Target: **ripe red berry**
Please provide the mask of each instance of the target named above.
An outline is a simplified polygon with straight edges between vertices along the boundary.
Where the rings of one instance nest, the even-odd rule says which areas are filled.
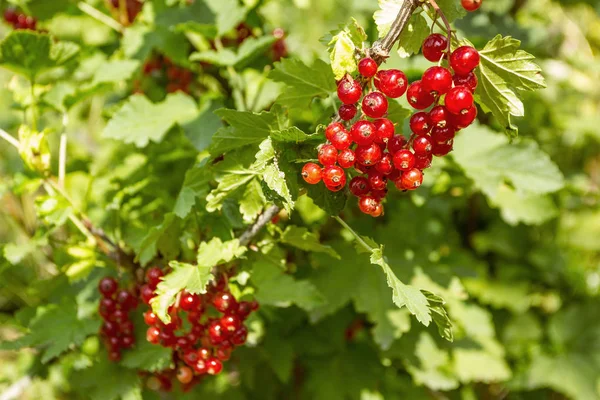
[[[341,150],[348,149],[352,144],[352,137],[351,135],[348,131],[345,130],[337,132],[332,139],[330,139],[331,143],[337,150]]]
[[[116,308],[116,304],[114,300],[113,299],[104,297],[100,299],[100,301],[98,309],[99,315],[104,319],[110,319],[113,313],[115,312]]]
[[[350,192],[354,195],[358,197],[368,194],[370,190],[370,186],[368,181],[366,177],[360,176],[355,176],[350,182],[349,189],[350,187]]]
[[[433,149],[432,151],[433,155],[439,157],[447,155],[448,153],[452,151],[453,147],[453,141],[451,140],[445,143],[436,143],[433,145]]]
[[[323,180],[327,188],[331,191],[339,191],[345,186],[346,182],[346,176],[344,171],[341,167],[337,166],[326,166],[323,171]]]
[[[135,343],[135,338],[132,336],[124,336],[120,338],[121,346],[123,348],[132,348]]]
[[[198,349],[197,353],[199,358],[200,359],[204,360],[208,360],[209,359],[211,355],[211,351],[207,348],[203,347],[203,348]]]
[[[150,327],[147,329],[146,336],[146,340],[151,343],[154,344],[158,344],[159,342],[160,335],[160,331],[158,328],[154,327]]]
[[[457,129],[463,129],[467,127],[472,124],[477,116],[477,108],[474,104],[466,112],[458,115],[452,115],[451,122]]]
[[[451,72],[447,69],[443,67],[439,66],[434,66],[427,69],[424,73],[422,77],[422,85],[423,89],[434,96],[438,96],[447,93],[452,87],[452,76]]]
[[[414,168],[407,171],[403,172],[401,179],[402,187],[407,190],[413,190],[417,188],[421,185],[423,180],[423,176],[422,171],[416,168]]]
[[[14,8],[7,8],[4,12],[4,20],[10,24],[14,24],[18,22],[18,18],[19,14],[17,12]]]
[[[413,82],[408,88],[407,93],[407,99],[409,103],[413,108],[421,110],[427,108],[432,105],[435,99],[429,92],[424,89],[421,80]]]
[[[393,161],[393,156],[389,153],[384,153],[380,161],[375,165],[375,169],[380,173],[384,175],[388,175],[392,172],[394,168]]]
[[[376,130],[375,135],[375,142],[379,144],[387,144],[389,140],[393,137],[395,130],[394,124],[390,120],[386,118],[380,118],[373,122]]]
[[[237,309],[238,305],[237,302],[231,293],[227,292],[222,292],[217,294],[213,297],[212,302],[213,306],[220,312],[225,313]]]
[[[355,154],[353,150],[349,149],[346,149],[339,152],[337,161],[340,166],[345,169],[347,169],[353,166],[355,162]]]
[[[149,285],[154,288],[157,286],[160,281],[160,279],[163,275],[163,273],[161,269],[157,267],[150,267],[146,272],[146,280]]]
[[[474,72],[470,72],[466,75],[454,75],[453,80],[454,86],[463,86],[469,88],[474,93],[478,85],[478,81],[477,77]]]
[[[376,131],[375,125],[369,121],[363,120],[359,120],[352,125],[351,132],[352,140],[360,146],[372,144],[375,139]]]
[[[339,109],[338,113],[340,118],[345,121],[347,121],[351,120],[355,117],[357,112],[357,108],[355,104],[343,104]]]
[[[154,297],[154,290],[153,290],[148,284],[144,285],[140,288],[140,296],[145,304],[150,304],[150,300]]]
[[[470,72],[474,70],[479,64],[480,60],[480,56],[477,50],[470,46],[461,46],[452,53],[450,57],[450,65],[451,67],[457,75],[466,75]]]
[[[375,85],[382,93],[391,98],[397,98],[402,96],[406,91],[408,83],[406,75],[402,71],[395,69],[388,70],[383,70],[378,72],[375,77]]]
[[[109,353],[109,360],[113,362],[117,362],[120,361],[121,357],[121,353],[118,351],[112,351],[110,352]]]
[[[359,82],[351,78],[343,78],[339,84],[337,89],[337,93],[340,100],[345,104],[353,104],[359,101],[362,95],[362,88]]]
[[[207,369],[207,373],[211,375],[215,375],[219,374],[222,370],[223,366],[222,362],[219,359],[215,358],[210,358],[206,361]]]
[[[186,366],[182,366],[178,368],[176,378],[177,376],[177,380],[183,384],[186,384],[191,382],[193,378],[193,373],[191,369]]]
[[[378,217],[382,215],[383,215],[383,210],[384,212],[383,205],[380,203],[379,202],[373,212],[368,215],[371,215],[373,217]]]
[[[387,179],[383,174],[379,173],[370,173],[368,177],[369,185],[373,191],[380,191],[385,189],[387,185]]]
[[[454,127],[450,125],[442,127],[437,126],[433,128],[431,133],[431,137],[434,143],[443,143],[454,138],[456,131]]]
[[[201,303],[201,299],[198,295],[185,292],[184,292],[181,297],[180,302],[180,308],[185,311],[190,311],[194,310],[199,307]]]
[[[242,325],[235,333],[231,336],[231,343],[237,346],[243,345],[246,341],[248,332],[246,327]]]
[[[429,118],[431,122],[433,127],[444,127],[448,124],[452,114],[443,106],[435,106],[430,110],[429,114]]]
[[[111,317],[111,320],[116,322],[120,324],[121,323],[125,322],[128,318],[128,316],[126,312],[120,309],[118,309],[114,311]]]
[[[102,279],[101,279],[99,283],[98,288],[101,294],[105,297],[112,297],[116,292],[118,288],[118,284],[116,280],[114,278],[110,277],[106,277]]]
[[[233,332],[237,330],[241,325],[242,323],[238,316],[235,314],[227,314],[229,315],[224,315],[220,320],[220,324],[225,331],[228,332]]]
[[[214,320],[209,323],[208,330],[208,334],[211,344],[216,345],[220,344],[224,341],[226,337],[226,332],[221,324],[218,320]]]
[[[412,131],[413,132],[418,135],[423,135],[428,133],[431,129],[432,125],[428,113],[424,112],[417,112],[411,116],[409,125]]]
[[[449,91],[445,98],[445,105],[448,110],[452,113],[457,115],[466,113],[473,105],[473,95],[470,90],[465,87],[460,86],[454,88]]]
[[[365,197],[360,197],[358,201],[359,209],[364,213],[369,215],[375,212],[377,207],[379,203],[374,197],[370,196],[363,196]]]
[[[193,367],[194,371],[197,375],[202,375],[207,373],[207,365],[205,360],[199,359]]]
[[[112,321],[107,320],[102,324],[101,331],[104,335],[109,336],[114,336],[119,332],[119,328],[118,324]]]
[[[366,167],[373,166],[381,160],[382,156],[382,151],[380,147],[376,143],[372,143],[367,146],[358,146],[355,152],[356,157],[356,161],[358,164]]]
[[[399,170],[405,171],[413,168],[415,161],[415,157],[413,153],[409,150],[404,149],[399,151],[394,154],[393,161],[395,167]]]
[[[380,118],[387,113],[388,107],[388,102],[386,98],[382,93],[378,92],[372,92],[367,95],[363,98],[362,105],[362,110],[365,115],[371,118]]]
[[[137,305],[137,301],[135,297],[131,293],[125,289],[122,289],[117,292],[116,296],[116,300],[122,310],[127,311],[134,309]]]
[[[345,127],[340,123],[339,122],[336,122],[329,124],[325,131],[325,135],[327,140],[332,141],[332,138],[339,132],[346,131]]]
[[[444,35],[437,33],[433,33],[427,37],[423,43],[422,48],[422,54],[428,61],[433,62],[438,62],[442,57],[448,46],[448,39]]]
[[[433,144],[432,138],[428,135],[422,135],[417,137],[413,141],[412,146],[416,157],[420,157],[428,155],[432,152],[432,148]]]
[[[400,135],[394,135],[393,138],[388,141],[388,150],[392,155],[401,150],[402,150],[407,143],[407,141],[404,136]]]
[[[252,311],[251,304],[251,303],[247,301],[243,301],[239,303],[237,311],[237,314],[240,318],[245,319],[249,316]]]
[[[320,163],[324,166],[334,165],[337,160],[338,152],[334,146],[330,144],[326,144],[319,147],[318,153],[318,159]]]
[[[429,168],[431,166],[432,158],[432,154],[427,154],[429,155],[422,156],[418,156],[416,157],[415,168],[422,170]]]
[[[188,365],[193,367],[196,364],[199,359],[198,352],[194,349],[189,349],[184,352],[183,359],[183,361]]]
[[[467,11],[471,12],[475,11],[480,8],[482,4],[482,0],[461,0],[461,4],[463,8]]]
[[[215,354],[218,359],[222,361],[226,361],[230,359],[231,355],[232,349],[228,347],[221,346],[216,350]]]
[[[310,184],[318,184],[321,180],[322,174],[322,170],[320,166],[314,163],[308,163],[303,166],[302,172],[302,176],[305,181]]]
[[[361,75],[368,78],[373,77],[377,72],[378,66],[376,62],[371,58],[367,57],[362,59],[361,59],[358,64],[358,70]]]

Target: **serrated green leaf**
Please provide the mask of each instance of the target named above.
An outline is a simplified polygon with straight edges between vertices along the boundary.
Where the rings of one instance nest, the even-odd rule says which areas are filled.
[[[124,368],[115,363],[110,362],[104,355],[99,361],[95,363],[90,367],[80,371],[74,371],[73,385],[81,391],[86,393],[86,396],[92,400],[115,400],[119,399],[136,400],[141,400],[141,383],[138,374],[135,370]]]
[[[287,226],[280,239],[282,243],[299,248],[299,249],[310,252],[320,252],[325,253],[335,258],[340,259],[339,255],[332,247],[321,244],[317,236],[313,233],[309,232],[307,228],[295,226]]]
[[[339,31],[335,31],[331,33],[331,38],[327,44],[330,58],[331,66],[335,79],[339,80],[347,74],[353,74],[357,69],[357,59],[356,54],[357,50],[361,50],[363,42],[368,38],[363,29],[353,17],[350,23],[340,27]]]
[[[451,0],[437,0],[437,4],[444,13],[449,22],[453,22],[457,19],[464,17],[467,13],[465,9],[462,6],[459,1]]]
[[[161,238],[165,237],[172,226],[176,223],[175,216],[172,212],[165,215],[161,224],[150,228],[147,234],[145,235],[138,248],[136,248],[137,258],[142,266],[146,265],[156,256],[158,249],[158,244]],[[177,238],[170,238],[177,240]]]
[[[150,141],[160,142],[171,128],[177,124],[183,124],[192,120],[198,115],[198,109],[194,99],[184,94],[179,92],[170,95],[161,103],[153,104],[149,99],[142,95],[134,95],[129,98],[114,115],[105,128],[102,134],[103,137],[122,141],[126,143],[132,143],[141,148],[147,146]]]
[[[245,16],[247,12],[246,8],[241,6],[237,0],[206,0],[206,3],[216,16],[216,23],[219,35],[223,35],[231,30],[241,22]]]
[[[51,155],[47,139],[48,131],[37,132],[26,125],[21,125],[18,132],[19,144],[19,154],[27,166],[31,169],[44,174],[50,167]]]
[[[209,149],[212,155],[217,155],[232,149],[238,148],[246,145],[261,143],[273,131],[281,129],[275,113],[271,112],[266,112],[256,113],[226,109],[215,110],[215,114],[219,116],[231,125],[231,127],[220,129],[213,137],[213,141]]]
[[[332,192],[327,190],[325,186],[321,184],[315,185],[306,185],[307,193],[316,205],[329,215],[334,216],[339,215],[345,208],[348,197],[346,191]]]
[[[411,55],[419,53],[423,42],[430,33],[431,32],[426,20],[421,14],[414,14],[409,21],[405,29],[401,34],[398,41],[399,45],[397,50],[400,57],[405,58],[410,57]]]
[[[239,200],[239,209],[245,222],[250,223],[256,219],[266,204],[266,200],[262,191],[260,183],[255,178],[248,183],[243,194]]]
[[[50,196],[41,196],[37,198],[35,203],[37,215],[46,223],[50,225],[59,226],[63,225],[66,222],[73,211],[72,207],[64,197]]]
[[[273,141],[281,142],[296,143],[301,143],[309,139],[311,137],[298,128],[294,126],[291,127],[277,131],[273,131],[270,136]]]
[[[105,83],[116,83],[130,79],[134,73],[140,68],[140,62],[135,60],[110,60],[101,64],[94,74],[91,85],[93,86]]]
[[[287,87],[278,98],[277,102],[290,108],[290,109],[307,107],[314,97],[327,98],[336,90],[335,79],[330,66],[321,60],[316,60],[311,67],[296,59],[283,59],[282,61],[275,64],[275,69],[270,73],[269,77],[277,82],[284,83]]]
[[[188,170],[186,173],[185,179],[176,201],[173,211],[175,215],[182,219],[189,215],[189,214],[196,203],[196,199],[201,198],[205,198],[210,189],[209,182],[214,178],[211,170],[206,164],[206,162],[202,162]]]
[[[401,128],[405,119],[412,115],[412,111],[406,108],[401,105],[395,100],[389,99],[388,102],[388,112],[386,117]],[[400,133],[398,130],[396,133]]]
[[[453,337],[452,324],[447,312],[444,307],[445,301],[440,297],[426,290],[420,289],[427,299],[433,320],[436,324],[438,328],[438,331],[441,337],[451,342],[453,341]]]

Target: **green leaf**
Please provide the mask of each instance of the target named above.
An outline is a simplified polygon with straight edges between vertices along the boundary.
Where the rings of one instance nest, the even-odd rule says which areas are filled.
[[[416,384],[422,384],[434,390],[449,391],[457,388],[460,384],[454,375],[450,372],[450,358],[448,352],[439,348],[431,336],[427,332],[422,332],[416,344],[415,350],[415,354],[419,360],[420,367],[409,365],[407,369],[414,379]]]
[[[156,256],[158,249],[158,244],[164,236],[168,236],[169,231],[176,223],[175,217],[173,213],[164,214],[163,222],[159,225],[151,227],[136,250],[137,258],[142,266],[146,265]]]
[[[298,128],[294,126],[282,130],[273,131],[270,136],[272,140],[278,142],[297,143],[301,143],[309,139],[311,137]]]
[[[516,136],[518,131],[511,121],[511,116],[521,117],[525,115],[524,106],[518,95],[519,91],[531,91],[547,87],[541,72],[541,68],[533,62],[534,56],[524,51],[519,49],[521,42],[509,36],[505,37],[498,35],[479,52],[481,59],[479,68],[475,71],[479,81],[479,85],[476,91],[476,99],[485,111],[493,114],[510,136]]]
[[[445,301],[440,297],[426,290],[420,289],[427,299],[433,320],[436,324],[438,328],[438,332],[442,338],[452,342],[454,338],[453,336],[452,325],[451,321],[445,308],[444,307]]]
[[[294,349],[290,341],[276,334],[269,332],[261,346],[264,351],[264,353],[277,377],[283,383],[289,382],[293,370],[294,362]]]
[[[240,6],[238,0],[206,0],[206,3],[216,16],[216,23],[218,31],[218,35],[222,36],[224,34],[230,31],[238,25],[244,18],[247,12],[246,8]]]
[[[49,170],[50,167],[51,155],[47,139],[48,131],[46,130],[39,132],[35,131],[26,125],[21,125],[18,132],[19,142],[19,154],[27,166],[31,169],[38,172],[44,173]]]
[[[282,243],[299,248],[299,249],[310,252],[320,252],[325,253],[335,258],[340,259],[339,255],[332,247],[321,244],[317,236],[313,233],[309,232],[307,228],[295,226],[287,226],[280,239]]]
[[[430,29],[425,18],[420,14],[414,14],[409,21],[406,28],[401,34],[398,41],[399,44],[398,49],[398,53],[401,58],[406,58],[412,55],[420,52],[422,44],[425,39],[430,33]]]
[[[508,224],[515,225],[522,223],[529,225],[540,225],[549,220],[558,216],[558,210],[554,202],[550,196],[530,195],[520,195],[514,190],[506,185],[502,185],[498,191],[495,199],[494,204],[500,207],[502,217]]]
[[[331,65],[335,79],[339,80],[347,74],[353,74],[357,69],[357,62],[356,51],[362,49],[363,42],[367,40],[367,36],[364,30],[353,17],[350,22],[344,26],[340,27],[339,31],[335,31],[331,32],[331,39],[327,42]]]
[[[503,358],[497,355],[482,350],[462,348],[456,348],[453,353],[453,366],[456,374],[462,383],[479,382],[489,383],[494,382],[500,382],[508,380],[512,375],[509,367]]]
[[[267,35],[259,38],[254,38],[252,37],[245,40],[239,47],[234,65],[238,69],[244,68],[246,66],[257,57],[263,55],[272,45],[277,39],[272,35]]]
[[[161,103],[153,104],[149,99],[142,95],[132,95],[114,115],[105,128],[102,134],[104,138],[116,139],[128,144],[132,143],[141,148],[147,146],[150,141],[161,142],[165,135],[174,125],[188,122],[194,119],[198,114],[198,109],[194,99],[184,94],[179,92],[170,95]]]
[[[14,30],[9,33],[0,44],[0,65],[12,71],[23,75],[32,81],[41,73],[50,69],[63,65],[75,57],[79,51],[79,46],[73,43],[67,42],[53,42],[49,35],[26,30]]]
[[[309,197],[313,200],[315,204],[329,215],[334,216],[339,215],[345,208],[348,196],[345,190],[334,192],[329,191],[324,185],[319,184],[317,185],[306,185],[307,193]]]
[[[388,112],[386,118],[390,119],[394,124],[399,124],[402,128],[403,121],[407,118],[412,115],[412,111],[399,104],[397,101],[390,99],[388,101]]]
[[[64,197],[52,196],[40,196],[35,199],[36,210],[38,217],[41,217],[44,222],[50,225],[59,226],[64,224],[72,213],[73,209],[69,203]]]
[[[128,400],[142,400],[141,389],[141,383],[137,371],[121,367],[118,363],[110,362],[104,355],[99,362],[95,363],[90,367],[80,371],[75,370],[72,382],[75,387],[86,394],[86,398],[93,400],[115,400],[119,399]]]
[[[101,64],[94,74],[91,85],[93,86],[105,83],[116,83],[128,80],[132,77],[134,73],[138,71],[140,66],[140,62],[135,60],[110,60]]]
[[[266,200],[262,191],[260,183],[257,179],[253,179],[248,184],[244,190],[243,194],[239,200],[239,209],[245,222],[250,223],[256,219],[266,204]]]
[[[276,116],[273,112],[266,112],[256,113],[226,109],[215,110],[215,114],[219,116],[231,125],[231,127],[220,129],[213,137],[213,141],[209,149],[212,155],[218,155],[227,151],[247,145],[261,143],[273,131],[280,130],[279,122]]]
[[[307,107],[314,97],[327,98],[336,90],[335,79],[330,66],[321,60],[316,60],[311,67],[296,59],[283,59],[282,61],[275,64],[275,68],[268,77],[278,82],[284,83],[287,87],[278,98],[277,102],[290,108],[290,109]]]
[[[377,27],[379,34],[380,38],[384,37],[389,31],[401,8],[404,3],[404,0],[379,0],[379,9],[374,13],[373,18]]]
[[[444,13],[449,22],[453,22],[457,19],[464,17],[467,13],[465,9],[461,6],[460,2],[453,0],[437,0],[438,5]]]
[[[209,184],[213,177],[211,169],[206,164],[206,162],[202,162],[188,170],[186,173],[185,179],[176,201],[173,211],[179,218],[183,219],[189,214],[196,203],[196,199],[201,198],[205,198],[209,192],[210,188]]]
[[[168,368],[172,362],[172,351],[168,348],[150,343],[146,339],[146,334],[147,326],[144,322],[140,314],[136,314],[135,325],[134,329],[136,342],[135,346],[124,353],[120,364],[130,369],[154,372],[162,371]]]

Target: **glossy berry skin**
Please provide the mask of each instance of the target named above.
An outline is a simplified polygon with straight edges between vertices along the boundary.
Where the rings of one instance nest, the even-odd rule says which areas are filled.
[[[412,107],[416,109],[421,110],[425,109],[432,105],[435,99],[430,93],[423,88],[422,81],[414,81],[408,88],[407,93],[407,99],[409,103]]]
[[[355,163],[356,158],[355,155],[354,151],[350,149],[347,149],[340,151],[337,158],[337,161],[340,166],[345,169],[351,168]]]
[[[402,96],[406,92],[408,83],[406,75],[401,70],[394,69],[379,71],[375,77],[375,86],[385,95],[391,98],[397,98]]]
[[[376,210],[378,205],[380,204],[374,197],[370,196],[362,196],[364,197],[360,197],[358,202],[359,208],[362,212],[369,215],[375,212]]]
[[[154,344],[158,344],[160,339],[160,331],[158,328],[154,327],[149,327],[146,333],[146,340],[151,343]]]
[[[392,155],[401,150],[402,150],[407,143],[407,141],[405,137],[401,135],[394,135],[394,137],[389,141],[387,146],[389,151]]]
[[[480,60],[480,56],[477,50],[470,46],[461,46],[452,53],[450,57],[450,65],[451,67],[457,75],[467,75],[475,69],[479,64]]]
[[[463,129],[467,127],[473,123],[477,116],[477,107],[473,104],[467,111],[458,115],[452,115],[451,121],[454,126],[458,129]]]
[[[449,91],[445,98],[445,105],[448,110],[452,113],[458,115],[465,113],[473,106],[473,95],[470,90],[465,87],[455,87]]]
[[[320,163],[324,166],[334,165],[337,161],[338,153],[335,147],[332,145],[325,144],[320,147],[318,151],[318,159]]]
[[[220,324],[226,332],[235,332],[242,324],[242,322],[239,317],[235,314],[227,314],[229,315],[224,315],[220,320]]]
[[[467,11],[472,12],[477,10],[481,7],[482,3],[482,0],[461,0],[461,4],[463,8]]]
[[[415,163],[415,157],[413,153],[409,150],[401,150],[395,153],[393,159],[394,166],[399,170],[404,171],[412,169]]]
[[[429,114],[429,118],[433,127],[445,127],[448,123],[449,119],[450,119],[452,114],[443,106],[435,106],[430,110]]]
[[[345,104],[353,104],[359,101],[362,95],[362,88],[359,82],[350,78],[351,79],[345,78],[338,84],[337,93],[340,100]]]
[[[363,196],[369,193],[370,189],[368,179],[362,176],[355,176],[350,182],[349,187],[352,194],[358,197]]]
[[[373,143],[367,146],[360,146],[355,150],[356,158],[356,163],[362,166],[367,167],[373,166],[377,164],[381,159],[383,154],[381,149],[378,144]]]
[[[107,297],[100,299],[100,301],[98,309],[99,314],[101,315],[103,319],[111,319],[112,314],[115,312],[116,308],[116,302],[111,298],[105,298]]]
[[[98,287],[100,293],[105,297],[112,297],[116,292],[118,288],[118,284],[116,280],[114,278],[110,277],[105,277],[100,280]]]
[[[368,78],[372,77],[377,73],[378,67],[377,63],[371,58],[367,57],[362,59],[361,59],[358,64],[358,70],[361,75]]]
[[[339,109],[338,113],[340,118],[345,121],[349,121],[353,119],[356,115],[357,111],[357,109],[356,105],[352,104],[343,104]]]
[[[150,267],[146,272],[146,280],[149,285],[154,288],[157,286],[160,281],[160,279],[163,275],[163,273],[161,269],[157,267]]]
[[[191,311],[198,308],[200,306],[201,302],[201,298],[197,295],[185,292],[184,292],[181,297],[180,302],[180,308],[185,311]]]
[[[373,213],[368,214],[373,217],[378,217],[382,215],[383,215],[383,210],[384,212],[383,205],[380,203],[376,206],[375,211],[371,212]]]
[[[237,309],[238,305],[237,301],[235,299],[231,293],[227,292],[221,292],[214,296],[212,300],[213,306],[219,311],[223,313]]]
[[[474,72],[469,72],[469,74],[465,75],[455,75],[453,76],[453,80],[454,86],[464,86],[468,88],[474,93],[478,85],[478,79]]]
[[[447,49],[448,45],[448,41],[445,35],[437,33],[433,33],[427,37],[423,43],[422,48],[422,54],[428,61],[433,62],[438,62],[442,57]]]
[[[247,301],[241,301],[243,302],[239,302],[238,308],[236,312],[239,317],[243,319],[246,319],[250,314],[252,312],[251,303]]]
[[[365,115],[371,118],[380,118],[384,116],[387,112],[388,108],[388,102],[386,97],[382,93],[378,92],[372,92],[367,95],[363,98],[362,105],[362,110]]]
[[[434,96],[438,96],[447,93],[452,87],[452,73],[447,69],[443,67],[439,66],[434,66],[427,69],[424,73],[421,80],[423,89],[430,93]]]
[[[323,171],[323,181],[328,189],[335,192],[341,190],[345,186],[346,182],[346,176],[344,171],[341,167],[337,166],[326,166]]]
[[[232,350],[231,348],[226,348],[222,346],[216,350],[215,354],[218,359],[222,361],[226,361],[230,359]]]
[[[417,112],[411,116],[409,124],[412,132],[418,135],[423,135],[429,133],[432,125],[428,113],[424,112]]]
[[[373,123],[375,127],[376,131],[375,136],[375,142],[379,144],[387,144],[390,139],[394,136],[395,128],[394,124],[390,120],[386,118],[381,118],[374,121]]]
[[[199,358],[200,359],[204,360],[208,360],[209,359],[211,355],[211,351],[207,348],[203,347],[203,348],[198,349],[197,353]]]
[[[351,130],[351,134],[352,140],[360,146],[370,145],[375,140],[376,134],[376,129],[375,125],[371,122],[364,120],[359,120],[352,126]]]
[[[412,146],[416,157],[422,157],[431,154],[433,146],[433,142],[432,138],[428,135],[420,135],[413,140]]]
[[[442,127],[434,127],[431,133],[431,137],[434,143],[443,143],[454,138],[456,132],[454,128],[450,125]]]
[[[246,341],[248,332],[246,327],[242,325],[231,337],[231,343],[237,346],[243,345]]]
[[[206,368],[207,373],[211,375],[215,375],[219,374],[222,370],[223,366],[222,362],[219,359],[212,357],[206,361],[207,369]]]
[[[376,171],[384,175],[388,175],[392,172],[394,168],[393,161],[393,156],[389,153],[384,153],[381,159],[375,166]]]
[[[444,143],[435,143],[433,147],[432,154],[438,157],[444,156],[451,152],[453,148],[453,144],[452,139],[451,141]]]
[[[377,173],[371,173],[368,177],[369,185],[373,191],[380,191],[385,189],[387,185],[387,179],[383,174]]]
[[[303,166],[302,172],[302,176],[305,181],[310,184],[316,184],[320,182],[322,177],[322,170],[320,166],[314,163],[308,163]]]
[[[332,145],[338,150],[342,150],[347,149],[351,146],[353,142],[351,134],[348,131],[344,130],[336,133],[331,140],[330,139]]]
[[[226,338],[226,332],[222,325],[221,325],[219,321],[212,321],[208,327],[208,334],[211,344],[216,345],[222,343]]]
[[[9,23],[14,24],[18,22],[18,17],[19,15],[15,9],[11,8],[7,8],[4,12],[4,20]]]
[[[413,190],[421,186],[423,179],[423,175],[421,170],[414,168],[404,172],[401,177],[401,183],[403,188],[407,190]]]
[[[328,141],[332,141],[332,138],[339,132],[346,131],[345,127],[340,123],[339,122],[336,122],[329,124],[325,131],[325,136]]]
[[[433,155],[431,154],[428,155],[424,156],[418,156],[416,157],[415,168],[422,170],[429,168],[431,165]]]
[[[188,367],[187,366],[183,366],[178,368],[176,378],[177,376],[177,380],[183,384],[186,384],[191,382],[193,378],[193,374],[192,370]]]
[[[127,311],[132,309],[137,306],[137,301],[135,297],[128,291],[124,289],[122,289],[117,292],[116,297],[117,302],[120,306],[122,310]]]

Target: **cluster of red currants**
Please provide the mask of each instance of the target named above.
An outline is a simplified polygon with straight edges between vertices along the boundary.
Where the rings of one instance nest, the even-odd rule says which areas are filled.
[[[134,330],[134,326],[130,318],[129,313],[137,307],[138,301],[135,295],[125,289],[119,289],[119,284],[114,278],[108,277],[104,277],[99,283],[98,289],[102,297],[99,306],[99,313],[104,321],[101,327],[100,333],[104,340],[111,361],[115,362],[121,360],[121,351],[132,347],[135,343]]]
[[[4,19],[8,24],[12,25],[14,29],[19,30],[36,30],[37,26],[37,20],[35,17],[26,15],[27,14],[17,12],[17,10],[13,8],[7,8],[4,12]]]
[[[143,2],[139,0],[110,0],[110,5],[112,9],[113,14],[121,16],[121,1],[124,1],[125,11],[126,9],[127,18],[119,18],[123,24],[124,23],[129,24],[133,22],[137,16],[141,11],[143,6]]]
[[[242,345],[246,342],[248,331],[243,323],[252,312],[258,309],[258,302],[237,301],[227,289],[226,278],[222,277],[216,284],[210,286],[206,294],[200,295],[184,292],[180,293],[177,303],[170,308],[169,313],[172,322],[164,325],[150,309],[144,313],[144,320],[149,327],[145,336],[149,342],[173,349],[175,364],[175,376],[182,385],[195,384],[202,376],[219,374],[223,367],[222,362],[229,359],[234,348]],[[146,283],[141,289],[142,300],[149,305],[162,273],[160,269],[153,267],[146,272]],[[167,390],[168,385],[161,384],[162,390]],[[186,314],[186,321],[182,320],[182,314]]]
[[[463,8],[467,11],[472,12],[477,10],[481,7],[483,0],[461,0],[461,4]]]
[[[169,93],[173,93],[179,91],[189,94],[190,92],[190,87],[194,78],[191,70],[176,65],[169,59],[160,55],[152,58],[145,63],[143,67],[143,74],[159,80],[166,80],[166,91]]]

